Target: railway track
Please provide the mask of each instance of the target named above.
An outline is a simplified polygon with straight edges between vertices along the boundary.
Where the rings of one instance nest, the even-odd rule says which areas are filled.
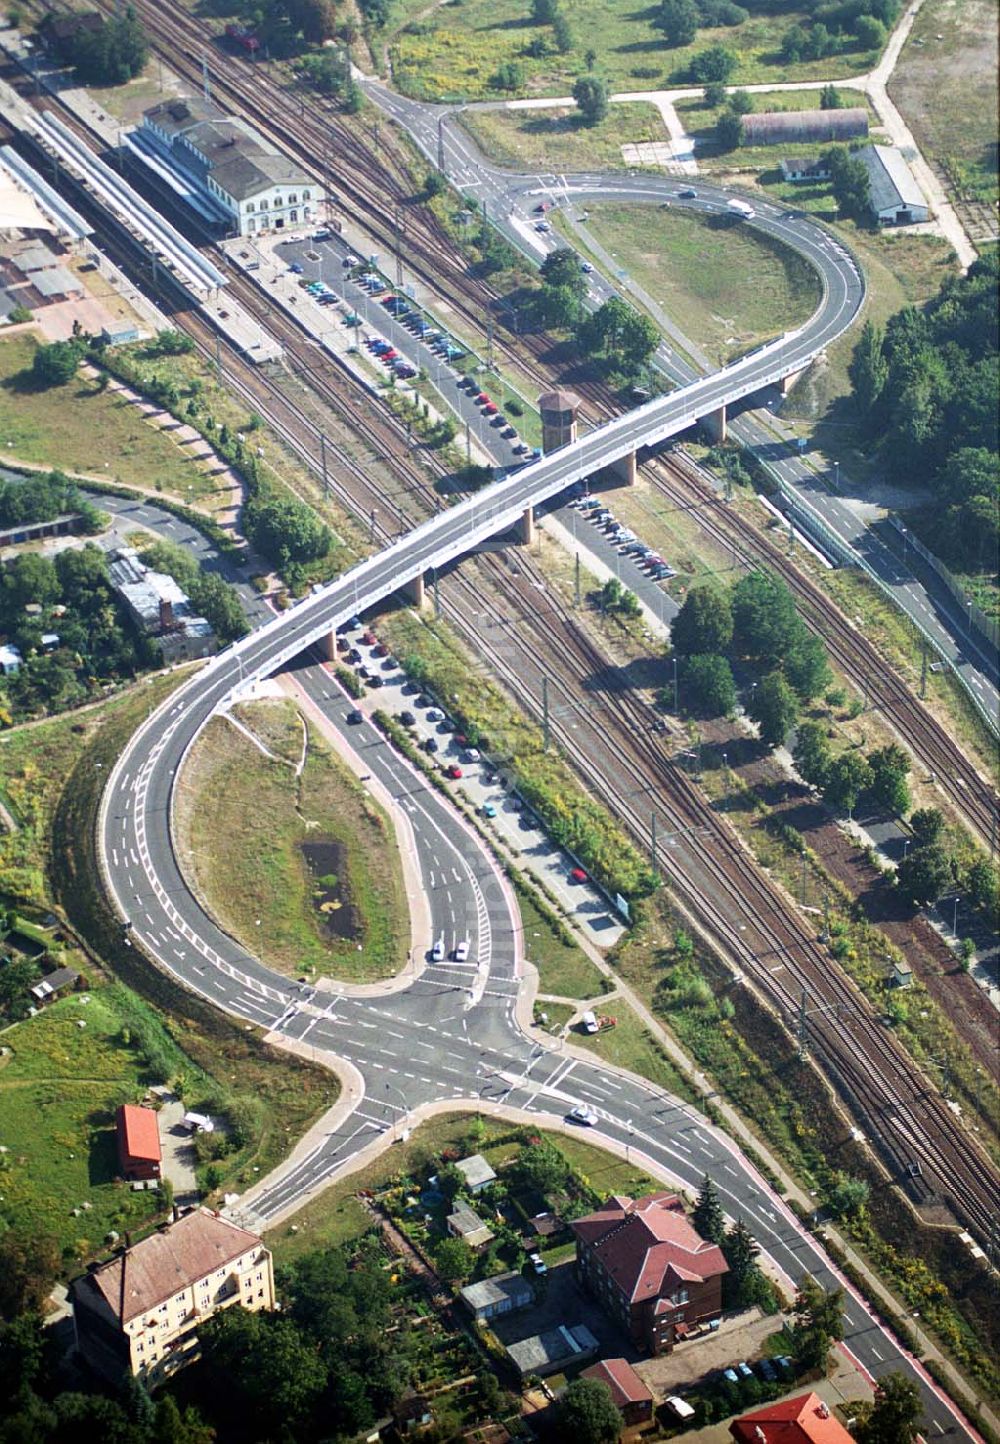
[[[639,700],[598,684],[604,714],[617,722],[612,738],[579,701],[581,689],[607,670],[607,660],[556,599],[540,614],[537,588],[544,585],[529,558],[520,564],[521,581],[497,558],[482,558],[478,563],[535,637],[532,647],[523,646],[521,665],[513,665],[484,628],[469,621],[482,605],[482,590],[458,574],[442,588],[445,611],[528,708],[537,713],[537,700],[525,686],[526,666],[540,654],[552,659],[563,680],[573,728],[557,720],[554,729],[592,787],[642,842],[649,822],[633,796],[655,797],[669,826],[700,834],[698,868],[688,854],[683,869],[669,851],[660,857],[672,887],[698,917],[702,931],[728,956],[744,967],[763,996],[786,1022],[794,1018],[805,986],[813,1006],[810,1034],[814,1051],[895,1172],[905,1172],[915,1163],[941,1181],[942,1192],[961,1219],[981,1234],[1000,1200],[993,1165],[967,1133],[957,1133],[955,1119],[927,1079],[878,1024],[861,994],[836,970],[809,931],[789,912],[786,898],[762,875],[731,832],[654,740],[651,711]],[[341,413],[347,390],[352,426],[377,453],[387,455],[406,488],[409,509],[359,473],[355,458],[334,443],[327,443],[329,481],[342,503],[364,519],[387,505],[407,527],[438,503],[434,491],[408,453],[401,427],[393,420],[366,414],[357,402],[369,400],[361,383],[315,363],[315,352],[285,317],[278,327],[296,371]],[[264,411],[285,440],[318,473],[321,427],[289,399],[276,380],[239,362],[230,375],[249,404]],[[195,312],[180,317],[207,356],[214,355],[214,335]],[[750,906],[755,932],[732,921]],[[391,529],[376,521],[372,539],[390,540]],[[630,785],[611,787],[607,778],[625,773]]]

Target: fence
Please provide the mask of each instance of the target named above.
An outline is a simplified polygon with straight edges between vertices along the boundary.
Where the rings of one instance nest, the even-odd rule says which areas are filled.
[[[968,596],[965,589],[951,571],[915,536],[893,515],[889,520],[897,533],[902,537],[904,560],[907,546],[912,547],[942,581],[955,599],[967,613],[970,629],[974,627],[983,641],[995,650],[1000,646],[1000,624],[997,619],[988,617]]]

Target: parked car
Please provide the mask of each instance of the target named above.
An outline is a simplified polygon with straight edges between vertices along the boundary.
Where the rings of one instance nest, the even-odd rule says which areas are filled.
[[[416,724],[416,718],[414,713],[408,710],[404,710],[399,715],[399,719],[402,725],[410,727]]]
[[[445,949],[443,937],[439,937],[434,943],[431,952],[432,961],[439,962],[443,960],[445,955]]]
[[[300,275],[304,273],[304,268],[301,264],[296,262],[291,264],[289,268],[292,274]]]
[[[429,737],[424,741],[423,746],[424,750],[430,754],[437,753],[439,749],[439,745],[437,741],[434,737]]]
[[[374,647],[377,643],[377,637],[372,631],[368,630],[363,633],[362,640],[363,644],[367,646]]]
[[[544,1277],[547,1273],[547,1265],[538,1252],[534,1252],[528,1255],[528,1262],[534,1274],[539,1277]]]
[[[481,810],[482,816],[488,819],[495,818],[497,814],[497,807],[491,802],[487,802],[482,805]]]
[[[481,755],[478,749],[471,747],[464,752],[464,760],[468,763],[478,763],[481,759]]]
[[[749,1365],[746,1361],[739,1361],[736,1365],[737,1372],[741,1379],[749,1379],[753,1377],[753,1372]]]
[[[569,874],[569,880],[574,883],[581,884],[588,882],[588,875],[582,868],[574,867]]]
[[[758,1371],[763,1379],[768,1382],[773,1382],[777,1380],[778,1376],[777,1370],[771,1360],[765,1357],[758,1361],[757,1366]]]
[[[458,780],[462,778],[463,774],[462,768],[457,764],[450,764],[445,769],[445,776],[451,780]]]
[[[443,720],[444,714],[442,710],[436,707],[432,706],[428,708],[426,715],[428,721],[439,722]],[[420,705],[419,700],[417,705]]]

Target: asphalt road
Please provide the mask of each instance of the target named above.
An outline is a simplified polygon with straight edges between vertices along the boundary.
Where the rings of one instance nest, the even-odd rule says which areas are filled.
[[[498,167],[481,153],[471,136],[454,120],[463,108],[435,106],[407,99],[370,78],[364,85],[372,100],[406,129],[435,166],[442,157],[446,173],[458,189],[475,197],[486,209],[492,223],[540,262],[548,251],[567,244],[559,235],[538,233],[536,208],[543,200],[579,208],[610,199],[685,207],[708,214],[725,210],[730,193],[699,178],[675,178],[656,173],[519,174]],[[951,662],[980,708],[995,721],[1000,715],[1000,667],[997,656],[970,627],[967,611],[934,576],[915,571],[833,487],[838,477],[824,469],[821,473],[781,440],[765,422],[766,413],[747,410],[730,422],[730,433],[757,453],[841,544],[854,550],[891,591],[898,605]],[[751,198],[756,217],[750,224],[791,246],[814,264],[827,286],[833,263],[839,266],[845,253],[830,232],[755,194]],[[685,386],[700,374],[687,354],[665,339],[656,355],[660,368],[672,381]],[[591,277],[590,300],[596,307],[615,292],[614,287],[596,272]],[[696,199],[681,200],[677,192],[694,188]],[[627,292],[627,276],[618,277]]]

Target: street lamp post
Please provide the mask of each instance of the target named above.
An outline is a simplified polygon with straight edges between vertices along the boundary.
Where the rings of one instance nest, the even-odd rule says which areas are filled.
[[[397,1085],[392,1084],[387,1081],[385,1085],[387,1095],[393,1088],[398,1093],[402,1103],[402,1110],[404,1130],[409,1111],[405,1096]],[[391,1132],[392,1142],[397,1142],[396,1121],[393,1117],[391,1125]],[[392,1106],[387,1099],[387,1106]]]

